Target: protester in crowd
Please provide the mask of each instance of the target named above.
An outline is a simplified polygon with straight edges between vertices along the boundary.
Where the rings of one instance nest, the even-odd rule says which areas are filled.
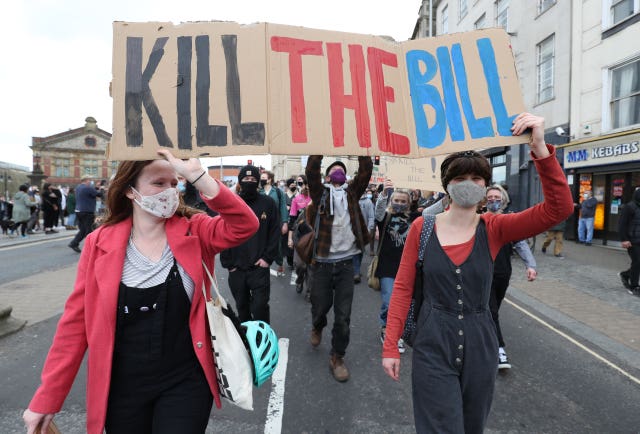
[[[41,230],[40,221],[40,216],[42,200],[39,189],[35,186],[32,186],[28,193],[31,197],[33,202],[33,206],[31,208],[31,215],[28,224],[27,234],[33,234],[37,231]]]
[[[97,189],[94,184],[94,181],[89,177],[83,177],[79,185],[75,188],[76,204],[76,216],[77,224],[79,229],[75,236],[67,246],[79,254],[81,251],[79,244],[87,235],[93,231],[93,226],[95,221],[96,203],[96,197],[103,198],[105,187],[101,186]]]
[[[67,199],[67,190],[64,186],[59,185],[57,189],[60,193],[60,205],[58,215],[59,222],[60,222],[58,226],[63,227],[65,226],[66,207]]]
[[[14,227],[17,232],[19,225],[20,227],[20,233],[21,237],[26,238],[27,234],[28,223],[31,213],[31,207],[33,203],[27,192],[28,190],[28,186],[23,184],[19,186],[19,191],[14,196],[13,200],[12,219],[14,223]]]
[[[76,229],[76,217],[75,210],[76,206],[75,193],[75,188],[70,186],[67,196],[66,200],[67,222],[67,229]]]
[[[286,181],[286,190],[285,195],[287,212],[288,224],[287,232],[282,234],[281,239],[281,251],[283,252],[283,256],[287,259],[287,263],[292,271],[294,270],[293,249],[288,244],[290,230],[291,226],[290,221],[291,210],[293,199],[300,193],[295,179],[291,178]]]
[[[555,148],[544,143],[544,119],[527,113],[522,113],[514,119],[512,129],[514,136],[531,129],[530,151],[542,184],[545,201],[519,213],[497,214],[489,213],[477,214],[477,206],[485,197],[485,189],[491,178],[491,166],[485,157],[474,151],[457,152],[448,156],[441,165],[441,185],[452,198],[448,211],[436,216],[434,232],[427,242],[422,274],[424,296],[415,336],[412,367],[413,399],[416,432],[455,432],[478,433],[484,430],[491,405],[497,370],[498,341],[489,306],[494,261],[500,249],[505,243],[526,238],[539,233],[566,219],[573,209],[571,195],[563,172],[555,156]],[[397,343],[401,336],[414,289],[419,240],[424,218],[419,216],[413,223],[408,236],[393,290],[388,314],[382,364],[386,373],[395,380],[399,380],[400,358]]]
[[[583,202],[579,205],[580,209],[580,213],[578,229],[578,233],[579,243],[590,247],[592,244],[595,211],[598,203],[597,199],[592,196],[592,191],[585,191],[583,194]]]
[[[254,235],[243,243],[222,252],[220,258],[222,266],[229,270],[228,283],[235,300],[240,321],[260,320],[269,323],[270,319],[269,300],[270,296],[270,266],[277,256],[280,239],[280,215],[275,202],[271,197],[258,193],[258,181],[260,177],[259,169],[252,165],[242,167],[237,178],[240,186],[240,196],[258,218],[259,228]]]
[[[512,273],[512,268],[511,259],[514,249],[524,262],[527,280],[532,282],[537,277],[536,266],[536,261],[525,239],[507,243],[501,247],[494,260],[493,274],[493,278],[491,286],[491,296],[489,302],[492,317],[496,327],[499,348],[498,349],[498,369],[510,369],[511,367],[505,349],[505,343],[499,321],[499,310],[508,288]],[[486,204],[487,212],[495,214],[502,214],[506,208],[510,201],[509,196],[505,189],[497,183],[487,188],[486,199]]]
[[[366,191],[359,200],[360,209],[367,226],[367,230],[371,236],[372,231],[375,235],[376,226],[375,228],[375,209],[371,199],[367,196]],[[361,281],[361,267],[363,255],[363,251],[353,256],[354,278],[354,283],[358,285]]]
[[[640,270],[640,188],[636,188],[633,193],[632,200],[625,204],[622,208],[619,223],[619,233],[622,247],[626,249],[631,261],[630,268],[618,273],[623,285],[631,295],[640,296],[640,288],[639,284]]]
[[[58,231],[54,229],[56,227],[61,203],[61,194],[59,190],[49,183],[45,183],[43,186],[43,190],[41,195],[42,199],[42,208],[44,220],[44,228],[45,234],[49,234],[58,233]]]
[[[259,226],[255,215],[239,198],[207,174],[197,159],[185,161],[175,158],[166,150],[159,150],[163,159],[148,161],[124,161],[120,165],[107,195],[108,216],[103,225],[88,237],[79,262],[75,286],[66,304],[42,372],[41,383],[23,416],[29,434],[39,426],[44,433],[49,423],[61,408],[88,349],[87,404],[87,432],[91,434],[107,433],[149,433],[158,431],[175,433],[203,433],[207,427],[213,399],[220,406],[219,393],[201,286],[205,280],[202,261],[213,271],[215,254],[247,240]],[[192,181],[210,207],[218,211],[221,216],[213,218],[183,205],[176,190],[177,173]]]
[[[178,189],[182,195],[184,202],[186,205],[204,212],[211,217],[215,217],[218,213],[210,209],[199,193],[197,188],[184,178],[181,182],[179,178]]]
[[[3,194],[0,197],[0,221],[8,220],[11,219],[12,215],[12,205]]]
[[[375,210],[375,218],[379,229],[380,241],[378,264],[375,275],[379,278],[380,284],[381,304],[379,317],[380,331],[380,341],[384,343],[386,331],[388,309],[393,287],[411,222],[409,206],[410,206],[410,196],[408,191],[400,190],[394,190],[393,180],[387,179],[384,184],[385,188],[378,198]],[[405,344],[403,340],[398,339],[398,349],[400,353],[405,353]]]
[[[548,229],[545,239],[541,248],[542,253],[545,254],[552,241],[554,242],[554,256],[558,258],[563,259],[564,257],[562,252],[564,232],[566,228],[566,220]]]
[[[288,228],[289,214],[287,210],[285,193],[279,188],[274,185],[274,174],[269,171],[263,171],[260,175],[260,192],[272,198],[276,203],[277,209],[279,213],[279,218],[281,222],[281,226],[280,230],[282,235],[288,234]],[[275,261],[277,265],[277,275],[281,277],[285,274],[284,270],[283,251],[279,242]]]
[[[297,178],[297,186],[300,192],[293,198],[290,211],[289,229],[288,238],[288,247],[294,250],[295,280],[296,291],[298,294],[302,293],[306,276],[306,270],[307,264],[304,263],[297,254],[294,249],[293,233],[296,227],[296,223],[301,219],[301,214],[311,201],[306,175],[299,175]],[[310,294],[307,286],[306,298],[310,301]]]
[[[334,318],[330,357],[330,367],[334,378],[342,383],[350,378],[344,358],[349,341],[351,309],[353,297],[354,285],[353,256],[362,252],[369,241],[369,233],[358,204],[359,199],[365,191],[372,174],[373,166],[371,156],[359,157],[358,175],[347,185],[346,166],[341,161],[335,161],[326,168],[324,181],[321,173],[322,155],[313,155],[308,158],[306,171],[312,203],[306,209],[308,222],[313,222],[320,211],[320,219],[313,261],[308,265],[312,320],[311,345],[317,348],[321,342],[322,332],[327,323],[327,315],[333,306]]]

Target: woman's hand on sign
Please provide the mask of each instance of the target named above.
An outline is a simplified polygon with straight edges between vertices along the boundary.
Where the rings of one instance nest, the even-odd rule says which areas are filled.
[[[518,136],[525,132],[529,129],[531,134],[531,139],[529,143],[530,149],[537,158],[544,158],[550,155],[545,143],[544,134],[544,118],[525,112],[520,114],[514,119],[512,128],[511,128],[513,135]]]

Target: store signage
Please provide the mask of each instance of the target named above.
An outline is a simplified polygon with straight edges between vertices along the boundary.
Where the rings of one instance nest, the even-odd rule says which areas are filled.
[[[636,140],[622,143],[602,145],[602,142],[591,145],[578,145],[565,148],[565,156],[564,167],[567,168],[619,163],[637,160],[640,155],[640,142]]]

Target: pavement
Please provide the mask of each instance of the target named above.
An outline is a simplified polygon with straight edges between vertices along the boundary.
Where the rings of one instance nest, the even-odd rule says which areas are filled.
[[[513,276],[505,302],[529,316],[533,315],[560,331],[572,336],[588,348],[600,354],[612,355],[640,373],[640,297],[631,295],[623,288],[617,273],[629,267],[630,260],[626,252],[621,247],[600,245],[596,242],[591,246],[584,246],[571,241],[564,241],[563,252],[564,258],[554,257],[552,244],[544,255],[540,249],[545,236],[539,235],[534,251],[537,265],[538,277],[533,283],[527,281],[523,262],[518,258],[513,258]],[[27,327],[61,313],[66,299],[73,287],[76,271],[76,264],[58,270],[36,273],[31,276],[0,285],[0,304],[13,306],[12,316],[27,321]],[[36,234],[27,238],[0,236],[0,251],[16,248],[27,243],[39,243],[54,239],[70,238],[76,231],[61,231],[53,235]],[[29,290],[29,297],[24,297],[25,290]]]

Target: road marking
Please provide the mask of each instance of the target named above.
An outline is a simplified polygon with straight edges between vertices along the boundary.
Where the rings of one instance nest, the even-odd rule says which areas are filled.
[[[278,339],[279,353],[279,359],[275,370],[271,378],[272,386],[267,411],[264,434],[277,434],[281,433],[282,425],[283,410],[285,386],[286,371],[288,360],[288,355],[289,339],[285,338]]]
[[[542,319],[515,303],[505,298],[505,301],[528,316],[566,339],[575,345],[588,353],[594,357],[620,373],[634,382],[640,385],[640,379],[632,375],[617,365],[602,356],[579,342]]]
[[[13,245],[5,246],[0,246],[0,250],[5,251],[17,249],[22,247],[31,246],[35,246],[56,241],[69,239],[74,237],[76,235],[68,235],[70,236],[57,237],[49,239],[44,239],[40,241],[29,242],[25,242]]]

